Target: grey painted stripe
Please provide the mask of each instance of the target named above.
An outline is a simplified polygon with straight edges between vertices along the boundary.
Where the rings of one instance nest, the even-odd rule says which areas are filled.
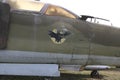
[[[16,51],[4,50],[0,50],[0,62],[3,63],[38,63],[42,64],[41,63],[47,64],[51,63],[49,64],[53,63],[58,64],[75,64],[82,65],[86,64],[87,60],[89,65],[93,64],[96,65],[120,65],[120,57],[113,57],[101,56],[91,55],[89,56],[89,60],[88,60],[88,55],[83,55],[73,54],[75,55],[70,54],[56,53],[39,52],[21,51]]]
[[[88,56],[86,55],[76,55],[68,54],[56,53],[52,53],[38,52],[21,51],[15,51],[5,50],[1,50],[0,53],[0,62],[4,62],[2,63],[6,62],[19,63],[51,63],[66,64],[85,64],[87,60]]]
[[[97,64],[101,65],[99,64],[106,65],[119,65],[120,67],[120,57],[111,57],[107,56],[109,57],[105,56],[102,56],[90,55],[89,60],[89,64]]]

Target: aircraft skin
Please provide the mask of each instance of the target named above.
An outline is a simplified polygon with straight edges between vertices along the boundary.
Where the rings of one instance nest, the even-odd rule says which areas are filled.
[[[115,27],[106,25],[93,23],[82,20],[77,16],[73,14],[76,18],[71,18],[58,15],[48,15],[44,13],[48,8],[52,4],[45,4],[40,12],[30,11],[13,10],[10,12],[10,16],[9,29],[7,39],[7,44],[5,48],[1,48],[0,53],[0,63],[25,63],[30,64],[28,63],[37,64],[35,63],[44,64],[65,64],[76,65],[74,64],[81,65],[111,65],[120,66],[120,36],[119,38],[120,33],[120,29]],[[66,11],[71,12],[69,11],[65,9]]]

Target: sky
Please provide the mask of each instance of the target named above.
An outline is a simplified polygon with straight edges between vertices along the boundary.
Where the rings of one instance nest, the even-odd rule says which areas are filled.
[[[113,26],[120,27],[120,11],[119,7],[120,9],[120,3],[119,5],[120,1],[118,0],[41,0],[39,1],[49,3],[61,6],[77,14],[78,15],[89,15],[102,18],[110,20],[112,22]]]

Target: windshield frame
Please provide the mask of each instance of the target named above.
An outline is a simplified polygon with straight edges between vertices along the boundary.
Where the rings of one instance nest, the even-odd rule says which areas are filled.
[[[62,7],[50,4],[45,4],[43,8],[40,12],[46,15],[48,14],[46,14],[46,13],[49,7],[51,6],[58,7],[62,9],[75,17],[76,18],[70,18],[72,19],[79,19],[79,16],[67,9]],[[49,16],[59,16],[61,15],[48,15]],[[62,17],[66,17],[66,16],[60,16]],[[67,17],[68,18],[69,18],[71,17]],[[44,9],[44,10],[43,11],[43,9]]]

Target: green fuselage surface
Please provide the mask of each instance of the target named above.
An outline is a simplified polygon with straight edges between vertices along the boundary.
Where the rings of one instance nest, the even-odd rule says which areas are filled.
[[[58,15],[49,15],[38,12],[33,11],[15,10],[11,10],[10,13],[9,29],[5,28],[5,29],[9,30],[8,33],[8,38],[6,38],[6,47],[0,49],[0,62],[3,63],[31,63],[58,64],[74,64],[85,65],[89,64],[116,65],[120,65],[120,36],[119,38],[120,33],[120,29],[110,26],[100,24],[92,23],[76,18],[71,18]],[[64,9],[62,8],[58,8],[59,10]],[[46,9],[46,6],[42,8]]]

